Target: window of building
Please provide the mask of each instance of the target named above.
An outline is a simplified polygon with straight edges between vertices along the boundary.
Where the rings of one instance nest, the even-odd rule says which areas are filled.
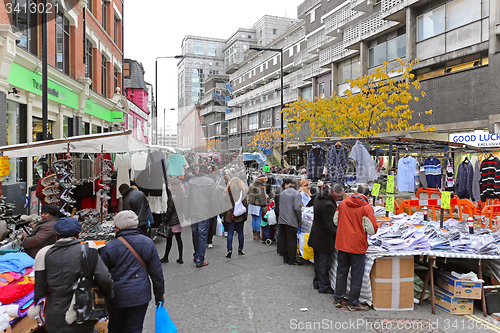
[[[93,4],[93,0],[88,0],[87,3],[87,8],[92,14],[93,12],[93,8],[94,10]]]
[[[432,37],[445,31],[445,5],[434,9],[417,17],[418,34],[417,39],[419,41]]]
[[[214,58],[217,54],[216,53],[216,45],[212,43],[213,44],[208,44],[207,51],[207,55],[210,56],[214,56]]]
[[[107,60],[103,54],[101,64],[102,65],[101,78],[102,95],[106,97],[107,95]]]
[[[246,34],[242,34],[242,38],[247,38],[247,35]]]
[[[481,17],[481,0],[453,0],[455,1],[446,4],[446,30],[449,31],[450,30],[480,19]]]
[[[93,47],[91,43],[88,39],[86,39],[85,50],[85,76],[91,79],[93,79]],[[93,86],[93,82],[91,82],[91,85],[90,87],[92,90]]]
[[[125,62],[123,65],[124,74],[123,72],[123,74],[126,79],[130,78],[130,64],[129,62]]]
[[[195,42],[194,54],[197,55],[204,55],[204,48],[202,43],[200,42]]]
[[[313,23],[315,20],[315,10],[314,10],[310,12],[310,23]]]
[[[98,126],[94,124],[92,124],[91,133],[91,134],[95,134],[99,133],[98,130]]]
[[[245,51],[248,50],[248,45],[244,44],[243,46],[243,50]]]
[[[61,11],[56,15],[55,22],[55,34],[56,40],[55,44],[56,58],[56,68],[61,71],[69,75],[70,65],[70,56],[69,58],[70,50],[69,22],[69,21]]]
[[[273,29],[273,34],[276,35],[277,33],[277,29]]]
[[[70,137],[74,135],[73,132],[73,118],[71,118],[64,116],[63,121],[63,132],[66,137]]]
[[[261,31],[260,29],[260,37],[262,37],[263,33],[262,29]]]
[[[234,119],[230,121],[230,123],[229,134],[233,134],[237,133],[237,119]]]
[[[247,118],[245,117],[243,117],[242,122],[242,130],[246,131],[247,129]]]
[[[249,130],[253,130],[258,129],[258,114],[256,113],[249,116]]]
[[[115,14],[114,19],[114,41],[118,46],[119,40],[119,20],[117,16]]]
[[[33,14],[29,9],[32,6],[36,6],[36,2],[32,0],[12,0],[12,8],[14,9],[12,12],[12,24],[17,27],[22,34],[18,41],[17,45],[23,48],[36,55],[38,55],[38,48],[37,50],[38,42],[37,38],[38,34],[37,26],[38,18],[35,10]],[[16,11],[16,8],[21,9]],[[28,10],[24,10],[25,7]]]
[[[268,113],[266,119],[267,117],[267,123],[271,123],[272,119],[271,113]]]
[[[119,72],[117,68],[115,66],[114,68],[114,86],[113,88],[115,89],[120,86],[118,79],[119,75]]]
[[[136,137],[137,139],[142,141],[143,139],[143,131],[142,122],[138,117],[136,120]]]
[[[405,28],[403,28],[385,35],[378,38],[369,42],[369,67],[377,66],[382,64],[384,62],[396,60],[398,57],[402,58],[406,56],[406,41]]]
[[[273,59],[273,66],[277,64],[278,56],[274,56]]]
[[[102,27],[106,32],[107,30],[107,1],[105,0],[101,0],[102,14],[102,22],[101,20]]]
[[[319,85],[319,89],[318,94],[319,92],[319,96],[322,100],[325,96],[325,94],[324,83],[320,83]]]

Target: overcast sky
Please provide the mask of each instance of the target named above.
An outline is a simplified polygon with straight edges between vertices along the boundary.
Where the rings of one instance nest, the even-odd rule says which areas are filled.
[[[271,15],[292,18],[297,18],[297,8],[305,0],[254,0],[250,1],[232,0],[133,0],[124,2],[124,12],[125,36],[124,47],[125,57],[144,63],[146,81],[154,85],[155,81],[155,58],[162,56],[173,56],[181,54],[181,43],[184,36],[192,35],[225,39],[229,37],[239,28],[249,28],[264,15]],[[178,59],[159,59],[158,64],[158,115],[159,127],[163,127],[163,109],[167,109],[166,117],[167,131],[175,131],[177,121],[177,111],[169,111],[170,107],[177,109],[177,65]]]

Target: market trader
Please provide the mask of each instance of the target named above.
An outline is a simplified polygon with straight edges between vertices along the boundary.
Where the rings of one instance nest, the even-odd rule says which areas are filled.
[[[34,259],[39,250],[48,245],[54,244],[56,241],[56,233],[54,229],[54,226],[57,221],[59,217],[59,208],[53,204],[49,204],[41,207],[41,214],[42,220],[35,225],[30,235],[25,233],[23,236],[23,240],[21,244],[25,249],[28,255],[30,255]]]
[[[124,183],[119,186],[119,191],[123,198],[123,210],[131,210],[137,215],[139,223],[137,227],[139,229],[143,232],[144,235],[148,235],[149,222],[148,216],[149,202],[145,194],[141,191],[130,188],[129,185]]]
[[[371,235],[376,233],[378,228],[373,209],[369,203],[367,197],[369,193],[369,189],[366,183],[358,186],[356,193],[344,200],[340,203],[334,216],[334,222],[337,227],[337,234],[335,247],[338,251],[338,263],[334,299],[334,303],[337,308],[341,307],[346,293],[347,277],[350,267],[351,269],[351,279],[349,300],[348,301],[348,311],[363,311],[368,309],[368,306],[361,304],[359,300],[361,290],[365,264],[365,255],[368,247],[367,234]]]

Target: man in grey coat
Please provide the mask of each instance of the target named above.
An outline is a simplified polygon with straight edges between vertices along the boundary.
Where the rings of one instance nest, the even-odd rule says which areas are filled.
[[[299,184],[297,180],[293,180],[291,186],[283,191],[280,196],[280,200],[279,219],[278,223],[280,226],[280,233],[283,233],[281,237],[281,248],[283,252],[284,262],[290,265],[302,265],[302,263],[298,262],[296,258],[297,231],[301,220],[301,210],[302,200],[301,196],[297,190]]]

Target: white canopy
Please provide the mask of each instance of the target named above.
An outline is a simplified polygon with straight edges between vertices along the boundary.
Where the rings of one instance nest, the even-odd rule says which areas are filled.
[[[23,144],[12,145],[0,147],[0,151],[5,156],[12,158],[19,158],[24,157],[39,156],[47,154],[66,153],[70,142],[70,153],[100,153],[102,148],[105,153],[119,153],[135,151],[147,151],[148,147],[145,143],[133,138],[131,129],[125,132],[112,132],[97,134],[78,136],[61,139],[57,139]]]

